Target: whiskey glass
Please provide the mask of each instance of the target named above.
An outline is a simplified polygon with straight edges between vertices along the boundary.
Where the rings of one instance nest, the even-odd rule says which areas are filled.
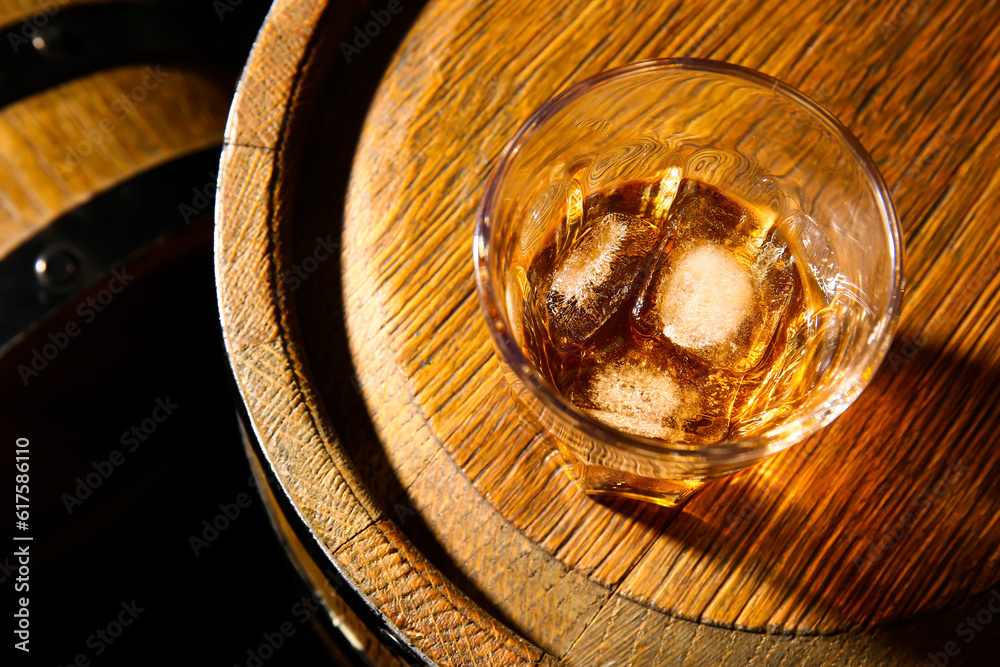
[[[693,59],[666,59],[634,63],[602,73],[563,91],[537,110],[506,145],[487,181],[476,221],[473,252],[478,293],[499,363],[524,422],[560,452],[567,472],[585,493],[627,496],[671,507],[710,480],[740,471],[803,440],[843,413],[866,387],[889,348],[897,321],[902,292],[902,252],[898,224],[888,190],[873,161],[855,137],[824,108],[795,89],[764,74],[724,62]],[[642,179],[672,178],[697,179],[769,213],[827,298],[822,359],[789,361],[803,366],[782,370],[796,382],[769,388],[748,424],[720,441],[708,443],[647,437],[613,427],[566,399],[532,357],[524,330],[525,302],[532,295],[531,265],[566,224],[579,200]]]

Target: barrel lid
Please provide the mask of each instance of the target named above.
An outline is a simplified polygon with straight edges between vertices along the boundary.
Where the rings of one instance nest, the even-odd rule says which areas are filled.
[[[231,361],[254,431],[290,502],[329,558],[414,650],[434,663],[472,663],[487,652],[499,661],[610,665],[782,658],[796,663],[924,656],[953,640],[956,621],[983,606],[1000,577],[995,484],[1000,457],[997,447],[996,267],[981,262],[981,249],[1000,250],[1000,239],[980,214],[995,208],[993,172],[984,160],[999,110],[981,111],[990,71],[983,60],[951,50],[927,74],[921,59],[940,39],[988,39],[974,7],[953,8],[947,19],[918,11],[901,19],[894,7],[868,9],[862,27],[837,4],[764,6],[716,1],[684,12],[674,3],[639,3],[628,12],[598,3],[573,6],[431,2],[418,17],[407,3],[350,15],[330,10],[317,0],[276,3],[245,74],[228,128],[217,219],[216,258],[220,308]],[[910,303],[887,363],[857,404],[828,429],[767,463],[704,488],[679,512],[626,501],[603,503],[581,495],[517,417],[477,308],[471,264],[472,223],[484,179],[504,143],[536,107],[565,86],[611,66],[645,58],[674,54],[723,58],[766,72],[820,98],[868,146],[894,191],[909,245]],[[373,96],[357,148],[351,152],[362,118],[338,102],[373,94],[372,70],[386,61],[392,33],[415,21]],[[935,79],[974,81],[968,88],[924,92]],[[859,71],[856,62],[896,62]]]

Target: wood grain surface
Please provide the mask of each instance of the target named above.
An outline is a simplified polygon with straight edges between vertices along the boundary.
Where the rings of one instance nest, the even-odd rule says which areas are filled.
[[[1000,445],[1000,359],[1000,244],[997,164],[1000,8],[996,2],[938,3],[622,2],[430,2],[419,15],[408,3],[357,55],[343,48],[383,5],[325,9],[319,1],[285,0],[275,4],[244,77],[229,126],[217,217],[217,269],[224,328],[240,388],[266,455],[305,523],[335,562],[410,645],[437,664],[510,664],[558,659],[573,665],[732,664],[921,664],[935,653],[971,665],[997,651],[1000,623],[985,624],[968,639],[958,630],[967,616],[987,608],[1000,578]],[[471,230],[484,179],[504,143],[536,107],[564,87],[616,64],[667,55],[711,57],[752,67],[790,83],[830,108],[871,152],[895,198],[906,244],[907,296],[897,341],[875,381],[848,412],[813,438],[756,468],[707,486],[679,512],[628,501],[601,503],[582,495],[516,418],[478,310],[471,270]],[[372,100],[372,72],[382,72],[396,32],[416,19]],[[356,148],[352,140],[370,98],[367,120]],[[345,163],[355,161],[348,192]]]
[[[549,664],[553,659],[482,610],[419,553],[369,492],[332,428],[324,403],[317,397],[302,355],[291,285],[281,274],[289,265],[291,239],[273,227],[278,219],[289,219],[297,179],[307,172],[292,156],[314,141],[308,133],[294,136],[297,145],[289,147],[291,123],[304,128],[317,111],[298,99],[309,94],[308,84],[327,77],[330,61],[316,54],[331,56],[337,41],[323,41],[344,35],[366,7],[353,6],[354,12],[330,11],[320,2],[279,2],[272,7],[239,85],[227,129],[217,204],[216,267],[220,306],[228,352],[255,433],[275,473],[303,521],[329,557],[396,632],[429,662],[510,665]],[[371,82],[370,74],[356,67],[341,78]],[[328,112],[326,131],[335,133],[342,117]],[[312,251],[331,230],[321,223],[322,236],[311,239]],[[319,163],[333,164],[327,151]]]
[[[51,221],[99,193],[139,173],[176,158],[218,144],[222,137],[229,99],[225,85],[217,74],[192,66],[159,66],[155,65],[132,65],[96,72],[0,108],[0,234],[0,258]]]

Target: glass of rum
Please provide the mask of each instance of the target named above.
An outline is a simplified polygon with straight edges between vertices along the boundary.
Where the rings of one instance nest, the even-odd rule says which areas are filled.
[[[863,390],[888,350],[897,319],[902,287],[900,232],[889,194],[871,158],[845,127],[811,99],[771,77],[734,65],[707,60],[669,59],[636,63],[605,72],[566,90],[537,110],[505,147],[486,185],[475,229],[474,258],[478,290],[499,361],[523,420],[560,451],[567,471],[586,493],[623,495],[671,506],[710,480],[739,471],[798,442],[839,416]]]

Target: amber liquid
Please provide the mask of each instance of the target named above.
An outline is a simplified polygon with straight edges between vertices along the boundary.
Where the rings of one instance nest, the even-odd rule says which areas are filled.
[[[527,268],[528,288],[523,309],[524,350],[566,399],[593,417],[627,433],[666,441],[708,444],[752,435],[794,409],[797,401],[817,382],[835,350],[827,300],[809,269],[783,235],[775,216],[702,182],[669,175],[658,179],[638,180],[567,203],[565,217]]]

